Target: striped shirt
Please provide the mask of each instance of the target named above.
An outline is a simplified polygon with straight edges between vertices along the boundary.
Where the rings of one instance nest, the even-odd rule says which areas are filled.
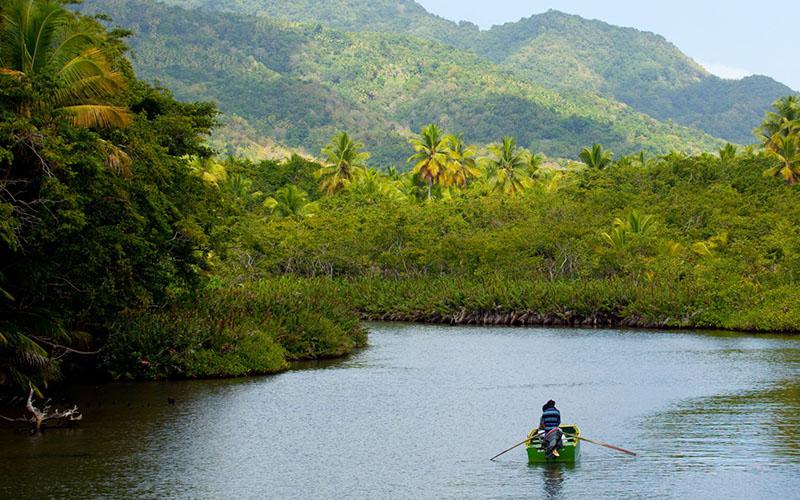
[[[548,431],[559,426],[561,422],[560,411],[554,407],[551,407],[544,410],[540,422],[543,427],[544,427],[545,431]]]

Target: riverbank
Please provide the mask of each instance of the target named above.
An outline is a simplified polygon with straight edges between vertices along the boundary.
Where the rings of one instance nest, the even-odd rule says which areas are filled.
[[[647,282],[643,283],[621,280],[554,281],[548,282],[492,278],[480,280],[469,280],[447,277],[431,278],[371,279],[340,280],[333,282],[314,280],[317,286],[334,286],[359,312],[364,320],[417,322],[462,325],[541,325],[593,327],[678,328],[719,329],[747,332],[800,332],[800,306],[788,299],[796,293],[783,288],[766,290],[756,286],[743,286],[736,290],[702,288],[688,282],[676,283]]]
[[[381,321],[468,325],[538,326],[720,329],[747,332],[800,332],[800,307],[786,298],[792,296],[785,290],[763,290],[748,286],[724,295],[718,290],[696,287],[686,283],[637,283],[621,280],[600,280],[544,282],[494,278],[468,280],[449,277],[330,279],[286,276],[209,289],[191,301],[184,301],[162,310],[132,312],[115,324],[100,362],[100,368],[115,380],[230,377],[274,373],[287,370],[294,361],[337,358],[367,344],[367,332],[359,321]]]
[[[191,300],[184,300],[164,309],[129,312],[114,324],[105,348],[100,357],[100,369],[116,380],[232,377],[276,373],[290,369],[291,362],[341,357],[366,344],[367,334],[356,311],[337,295],[333,287],[318,287],[314,283],[288,278],[249,282],[241,285],[208,289]]]

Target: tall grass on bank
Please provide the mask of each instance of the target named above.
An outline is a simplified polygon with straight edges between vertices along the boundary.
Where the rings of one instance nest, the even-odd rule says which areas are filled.
[[[335,281],[340,294],[359,311],[364,319],[462,324],[544,325],[712,328],[752,331],[797,331],[800,320],[800,304],[792,300],[797,290],[764,290],[757,284],[739,284],[733,287],[702,285],[688,281],[678,282],[635,282],[618,279],[603,280],[531,281],[497,278],[474,280],[450,277],[392,278],[364,278]],[[317,287],[321,280],[311,280]]]
[[[240,286],[209,289],[191,301],[181,302],[160,310],[130,311],[114,325],[102,358],[102,366],[116,379],[147,379],[237,376],[278,372],[287,369],[290,361],[341,356],[366,343],[366,332],[359,323],[359,316],[351,306],[339,297],[333,286],[320,286],[312,281],[299,281],[288,277],[254,282]]]
[[[116,379],[140,379],[214,377],[272,373],[288,369],[290,361],[342,356],[367,343],[366,330],[359,324],[359,320],[410,321],[450,324],[604,326],[691,328],[713,328],[755,331],[796,331],[800,320],[800,306],[790,298],[796,295],[793,290],[762,290],[754,284],[732,288],[702,286],[688,282],[634,282],[622,280],[525,281],[506,278],[465,279],[449,277],[331,279],[288,276],[208,289],[194,301],[178,303],[161,310],[131,311],[115,324],[103,355],[103,366]]]

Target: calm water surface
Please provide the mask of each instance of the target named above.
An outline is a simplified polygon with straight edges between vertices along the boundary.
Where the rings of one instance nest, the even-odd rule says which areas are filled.
[[[714,498],[800,498],[800,337],[600,330],[481,328],[408,325],[371,325],[370,347],[347,360],[275,376],[239,380],[111,385],[76,389],[72,396],[84,409],[85,421],[75,430],[54,430],[33,438],[10,432],[0,432],[0,498],[91,497],[200,498]],[[543,401],[555,398],[566,422],[579,423],[585,436],[636,450],[642,455],[636,459],[585,443],[577,466],[528,466],[524,450],[519,448],[491,463],[487,458],[522,439],[537,420]],[[167,405],[168,396],[178,400],[174,406]]]

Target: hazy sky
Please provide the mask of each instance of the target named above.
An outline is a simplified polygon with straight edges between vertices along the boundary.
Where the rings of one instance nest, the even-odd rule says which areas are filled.
[[[605,21],[611,24],[632,27],[661,34],[680,49],[712,72],[722,77],[737,78],[754,73],[768,75],[800,91],[800,60],[797,56],[797,31],[800,24],[800,0],[780,0],[764,3],[751,0],[535,0],[416,0],[430,11],[451,20],[467,20],[486,28],[552,9]]]

